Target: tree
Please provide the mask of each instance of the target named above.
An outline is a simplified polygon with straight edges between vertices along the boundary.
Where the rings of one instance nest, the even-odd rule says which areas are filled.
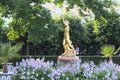
[[[90,22],[88,21],[94,22],[92,23],[91,24],[93,28],[92,32],[89,34],[88,35],[92,37],[88,38],[93,42],[94,42],[94,46],[96,44],[100,47],[103,43],[114,44],[117,48],[120,44],[119,45],[120,37],[120,29],[119,27],[120,15],[116,12],[114,6],[115,8],[118,4],[114,2],[111,0],[107,1],[109,0],[74,0],[76,1],[71,0],[67,0],[65,1],[69,4],[67,8],[67,10],[71,9],[72,8],[76,5],[79,7],[79,11],[81,18],[82,16],[86,19],[86,23]],[[56,0],[53,2],[58,5],[63,6],[63,2],[66,0]],[[96,17],[93,17],[93,21],[91,21],[91,13],[92,14]],[[86,18],[88,15],[90,18],[90,19]],[[89,26],[88,27],[90,30]],[[88,31],[89,33],[89,30]]]
[[[1,0],[0,3],[1,10],[0,11],[2,11],[2,16],[12,19],[9,25],[9,30],[7,34],[8,38],[13,41],[18,40],[16,41],[20,40],[24,41],[25,45],[24,43],[25,48],[23,48],[27,50],[27,53],[29,53],[29,43],[37,44],[45,41],[48,41],[54,45],[58,48],[59,46],[62,42],[62,38],[63,28],[60,20],[56,20],[56,21],[51,19],[51,15],[48,10],[44,7],[42,5],[47,2],[50,2],[51,0],[7,0]],[[114,41],[113,45],[114,44],[119,46],[120,41],[119,22],[119,16],[114,10],[115,3],[110,0],[66,0],[54,0],[54,3],[59,5],[62,6],[64,1],[67,1],[68,5],[67,10],[73,8],[76,4],[79,8],[80,19],[75,19],[77,18],[72,19],[70,18],[66,18],[69,22],[70,20],[71,32],[70,30],[71,39],[73,42],[74,43],[83,43],[83,42],[91,44],[93,43],[89,43],[90,41],[97,44],[98,45],[100,45],[104,43],[111,43],[111,41]],[[90,25],[85,25],[84,27],[82,22],[81,24],[82,16],[85,20],[85,23],[89,23],[90,21]],[[95,16],[93,17],[91,17],[91,15],[91,14]],[[91,18],[94,19],[91,22]],[[116,32],[112,31],[115,30]]]
[[[40,42],[45,40],[49,38],[50,34],[49,28],[52,28],[50,27],[49,26],[51,22],[51,15],[49,10],[42,6],[45,2],[49,2],[51,0],[26,0],[28,1],[24,0],[1,0],[0,2],[1,4],[2,9],[3,7],[3,12],[2,16],[9,17],[13,18],[12,19],[11,23],[9,25],[9,30],[7,35],[9,39],[13,41],[18,39],[22,37],[23,38],[25,38],[24,41],[25,39],[24,43],[26,44],[27,52],[28,54],[29,49],[28,51],[29,46],[29,42],[31,42],[35,44],[40,43]]]
[[[96,41],[100,42],[101,44],[105,43],[109,44],[113,44],[116,45],[117,48],[120,44],[120,17],[119,19],[120,16],[113,8],[109,15],[109,19],[108,17],[106,25],[100,27],[99,29],[99,33],[96,38]]]

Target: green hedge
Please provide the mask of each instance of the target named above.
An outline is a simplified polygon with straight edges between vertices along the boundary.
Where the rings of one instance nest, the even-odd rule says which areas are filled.
[[[23,59],[28,58],[41,58],[39,59],[45,58],[45,61],[51,60],[55,62],[57,62],[57,60],[58,56],[54,55],[49,56],[46,55],[42,56],[23,56],[19,59],[10,60],[14,63],[17,61],[19,62],[20,61]],[[104,61],[105,60],[109,60],[109,58],[104,58],[100,56],[79,56],[80,59],[82,59],[82,62],[89,61],[94,61],[96,63],[94,64],[99,64],[99,63]],[[120,64],[120,56],[113,56],[112,59],[114,63],[119,64]]]

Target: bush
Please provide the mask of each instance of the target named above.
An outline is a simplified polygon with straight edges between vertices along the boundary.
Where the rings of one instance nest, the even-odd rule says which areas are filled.
[[[35,59],[37,60],[30,58],[32,59],[28,59],[24,60],[24,58],[18,65],[18,62],[14,68],[15,75],[14,80],[27,80],[25,79],[34,80],[81,80],[79,79],[84,80],[119,80],[120,78],[119,66],[118,65],[111,62],[109,62],[105,61],[99,64],[100,65],[95,65],[94,62],[91,61],[87,62],[81,63],[81,59],[79,62],[80,65],[76,66],[77,65],[71,65],[73,66],[67,65],[59,67],[55,67],[54,63],[51,61],[49,61],[45,62],[44,59]]]

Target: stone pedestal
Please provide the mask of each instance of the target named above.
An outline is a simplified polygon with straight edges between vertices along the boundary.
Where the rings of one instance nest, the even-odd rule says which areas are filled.
[[[60,55],[62,56],[58,56],[57,63],[57,67],[61,67],[62,65],[62,67],[68,65],[72,66],[73,65],[79,65],[79,57],[77,56],[70,56]]]

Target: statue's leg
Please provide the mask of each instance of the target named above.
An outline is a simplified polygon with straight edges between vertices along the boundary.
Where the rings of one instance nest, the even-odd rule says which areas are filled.
[[[71,50],[71,53],[75,53],[75,50],[73,46],[71,40],[69,46]]]

